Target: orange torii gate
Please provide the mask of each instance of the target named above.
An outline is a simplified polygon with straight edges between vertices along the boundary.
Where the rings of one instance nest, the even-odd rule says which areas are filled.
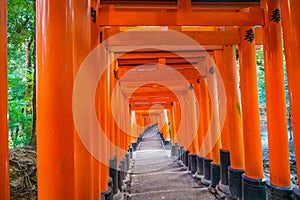
[[[107,162],[129,162],[129,153],[124,152],[132,142],[130,115],[131,110],[149,110],[158,96],[171,97],[170,101],[160,104],[170,112],[173,135],[172,139],[197,158],[197,172],[205,183],[210,183],[213,188],[218,184],[221,189],[236,198],[251,199],[266,199],[266,189],[269,198],[275,197],[281,199],[300,198],[299,186],[292,191],[290,180],[289,160],[284,90],[281,27],[283,30],[294,138],[298,177],[300,170],[300,103],[300,90],[297,82],[300,78],[299,66],[300,48],[300,0],[267,0],[236,4],[228,3],[226,9],[221,9],[218,3],[211,3],[210,7],[204,4],[178,0],[177,4],[167,3],[161,7],[163,11],[135,2],[131,8],[104,5],[113,2],[91,0],[87,1],[73,0],[73,2],[37,0],[37,64],[38,70],[37,99],[38,191],[39,199],[99,199],[100,195],[109,200],[118,190],[112,190],[110,177],[114,176],[111,165],[105,165],[92,156],[82,142],[75,127],[72,114],[72,97],[73,85],[81,63],[92,49],[106,38],[122,31],[118,26],[168,26],[183,33],[199,42],[208,51],[213,51],[210,55],[215,62],[216,66],[206,62],[207,56],[202,56],[200,63],[205,64],[205,78],[194,72],[188,71],[191,67],[189,63],[182,64],[183,60],[167,52],[135,54],[125,54],[113,63],[101,79],[96,95],[95,105],[98,119],[108,141],[100,141],[101,149],[95,146],[96,150],[101,152]],[[173,68],[185,68],[180,72],[191,84],[193,90],[173,87],[181,93],[178,100],[174,93],[162,87],[157,90],[146,88],[141,89],[132,96],[129,87],[142,83],[143,79],[125,83],[117,92],[120,102],[117,106],[119,110],[117,118],[121,121],[122,129],[115,123],[111,107],[112,94],[118,80],[137,64],[146,64],[151,62],[167,65]],[[7,0],[2,0],[0,4],[0,73],[3,77],[0,81],[0,130],[0,199],[9,199],[8,137],[7,115]],[[256,70],[255,44],[264,44],[264,51],[266,83],[270,172],[270,182],[266,186],[263,172]],[[225,128],[220,130],[219,108],[218,98],[221,94],[213,69],[218,67],[221,73],[227,95]],[[124,41],[112,40],[108,45],[113,46],[104,59],[107,65],[110,59],[129,45],[139,46],[137,33]],[[181,26],[200,26],[227,27],[226,29],[209,31],[204,28],[192,31],[188,31]],[[210,142],[202,146],[206,136],[210,137],[210,132],[218,132],[222,133],[216,144]],[[196,121],[186,110],[192,108],[189,112],[200,113],[199,128],[193,131],[189,126]],[[238,48],[240,65],[240,84],[238,84],[235,57],[236,44]],[[154,37],[161,37],[163,31],[156,31],[149,33]],[[146,105],[136,103],[142,98],[148,98]],[[140,115],[139,119],[145,128],[146,118]],[[168,71],[163,75],[157,74],[157,78],[168,78]],[[179,126],[190,134],[180,135]],[[194,106],[195,97],[199,103],[199,111]],[[174,41],[181,45],[188,45],[181,41]],[[225,171],[230,161],[229,172]],[[113,148],[110,144],[118,144]],[[187,140],[192,140],[191,146]],[[181,114],[187,118],[180,118]],[[173,11],[167,12],[170,7]]]

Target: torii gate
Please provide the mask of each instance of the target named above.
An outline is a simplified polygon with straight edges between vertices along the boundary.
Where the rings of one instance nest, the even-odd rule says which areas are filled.
[[[255,43],[264,45],[267,103],[271,184],[267,186],[269,192],[274,190],[280,194],[286,194],[291,198],[288,145],[286,130],[286,117],[283,78],[283,68],[281,32],[281,25],[283,29],[293,127],[298,176],[300,171],[300,104],[300,90],[297,82],[300,77],[299,67],[300,45],[300,25],[299,16],[300,2],[296,0],[269,0],[245,2],[239,4],[229,3],[221,10],[217,3],[204,4],[178,0],[178,3],[166,3],[160,7],[149,8],[146,4],[134,4],[128,9],[122,5],[104,6],[107,1],[102,4],[94,0],[86,1],[75,0],[71,1],[55,1],[37,0],[37,42],[38,92],[37,101],[38,194],[40,199],[98,199],[101,193],[110,199],[111,193],[107,184],[109,180],[109,168],[91,156],[82,143],[74,126],[72,114],[72,92],[74,80],[80,65],[91,49],[104,39],[123,30],[111,28],[112,34],[106,26],[166,26],[173,27],[203,44],[205,49],[213,51],[212,57],[223,66],[220,70],[223,77],[227,94],[227,119],[222,137],[208,155],[200,155],[207,167],[222,171],[222,155],[230,154],[229,179],[242,177],[243,183],[238,181],[229,187],[232,196],[246,199],[263,198],[265,187],[262,164],[256,72]],[[7,1],[0,2],[0,73],[3,77],[0,81],[0,124],[1,131],[0,138],[0,199],[9,199],[9,182],[7,108],[7,14]],[[125,150],[131,143],[131,136],[124,133],[130,128],[130,119],[125,117],[129,110],[129,99],[120,98],[120,118],[124,118],[125,130],[121,130],[114,124],[111,111],[109,109],[111,90],[116,83],[113,78],[113,69],[101,78],[97,99],[98,118],[110,141],[115,142]],[[217,112],[217,97],[213,95],[209,96],[206,87],[201,83],[205,81],[216,84],[214,75],[207,73],[207,80],[200,79],[200,84],[194,83],[195,95],[200,102],[200,112],[205,116],[197,133],[197,140],[190,149],[185,142],[186,138],[177,138],[178,142],[193,153],[197,153],[203,140],[212,112]],[[193,26],[234,27],[227,30],[190,32],[178,29],[178,26]],[[238,45],[240,65],[240,84],[241,98],[240,100],[235,63],[235,49],[234,45]],[[112,41],[126,49],[126,45],[135,44],[135,36],[128,41]],[[108,160],[115,156],[122,157],[120,152],[107,148]],[[299,186],[294,189],[294,198],[300,198]],[[210,178],[212,182],[216,177],[209,177],[208,170],[204,169],[204,178]],[[176,126],[184,119],[173,118]],[[152,37],[159,37],[160,32],[155,32]],[[217,125],[211,130],[219,131]],[[258,24],[262,29],[254,29]],[[187,97],[183,97],[183,101],[189,101]],[[173,111],[180,113],[178,107]],[[91,7],[94,13],[91,19]],[[239,188],[243,184],[243,193]],[[224,177],[222,182],[227,185]],[[152,54],[151,59],[157,59]],[[193,74],[187,73],[193,79]],[[113,126],[115,130],[109,133]],[[178,104],[179,100],[172,103]],[[118,73],[123,74],[122,69]],[[168,109],[173,110],[172,105]],[[209,112],[208,107],[213,108]]]

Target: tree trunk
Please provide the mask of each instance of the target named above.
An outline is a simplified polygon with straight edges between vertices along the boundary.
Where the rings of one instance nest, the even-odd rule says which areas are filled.
[[[33,75],[33,86],[32,91],[33,89],[32,96],[32,131],[31,136],[30,145],[35,146],[36,146],[36,46],[35,35],[34,33],[32,37],[34,46],[33,47],[32,54],[31,58],[32,58],[33,67],[32,71]],[[35,0],[31,0],[33,1],[33,6],[34,12],[36,9],[36,2]]]
[[[32,131],[31,136],[30,145],[35,146],[36,146],[36,64],[35,60],[36,48],[35,41],[34,43],[34,47],[32,53],[33,68],[32,70],[33,76],[33,80],[32,97]]]

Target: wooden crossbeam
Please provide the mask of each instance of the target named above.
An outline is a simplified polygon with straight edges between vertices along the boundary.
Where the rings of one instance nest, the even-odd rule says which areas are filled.
[[[186,58],[205,57],[207,54],[204,52],[161,52],[157,51],[159,52],[136,52],[124,54],[122,56],[118,57],[118,60],[125,59],[150,59],[167,58],[182,58],[180,57]],[[118,56],[117,52],[115,55]]]
[[[137,10],[135,9],[144,10],[159,10],[163,9],[174,10],[178,9],[178,3],[175,1],[155,1],[155,3],[152,1],[141,0],[137,1],[119,0],[101,0],[99,3],[99,7],[109,6],[113,5],[116,10],[124,11],[125,10]],[[192,9],[198,9],[221,10],[236,10],[251,7],[260,7],[260,3],[259,0],[255,1],[241,1],[235,2],[229,1],[231,2],[226,2],[222,0],[219,2],[215,1],[193,1],[192,5]]]
[[[118,70],[118,77],[122,77],[126,72],[126,77],[120,79],[120,82],[135,82],[140,83],[138,82],[145,83],[151,82],[155,83],[158,83],[166,80],[173,81],[188,80],[192,81],[197,79],[201,77],[201,75],[198,71],[198,70],[190,68],[186,68],[188,69],[176,70],[166,70],[138,71],[132,71]],[[186,65],[189,66],[193,66],[191,65]]]
[[[172,97],[176,97],[174,93],[170,91],[168,92],[154,92],[148,93],[150,92],[141,93],[137,93],[131,94],[131,95],[130,97],[129,93],[123,93],[124,97],[131,98],[155,98],[165,96]],[[186,92],[175,92],[179,95],[183,95],[187,93]]]
[[[131,105],[130,108],[132,110],[150,110],[152,106],[155,106],[155,104],[149,104],[141,105],[133,104],[135,105]],[[165,109],[170,109],[171,107],[170,103],[163,103],[161,104],[158,105],[162,107]]]
[[[109,46],[107,47],[110,52],[126,53],[131,51],[133,50],[136,52],[141,51],[139,52],[152,51],[160,51],[164,50],[173,51],[199,51],[199,46],[191,45],[178,45],[175,44],[171,45],[137,45],[123,46],[119,45],[115,46]],[[202,49],[206,51],[218,50],[222,50],[223,49],[223,45],[201,45]]]
[[[159,97],[154,99],[157,100],[164,100],[166,99],[165,95],[162,94],[165,93],[165,92],[169,94],[170,90],[171,91],[175,93],[180,92],[187,91],[188,87],[188,85],[176,85],[170,86],[164,87],[166,86],[160,86],[156,84],[149,84],[146,86],[142,86],[137,89],[134,88],[136,87],[124,87],[122,90],[123,94],[127,94],[134,93],[132,94],[143,93],[159,92],[161,93],[163,97]],[[144,98],[138,98],[139,103],[140,102],[143,102]],[[149,98],[145,99],[147,100],[148,99],[149,101]]]
[[[224,30],[210,31],[179,31],[182,35],[179,40],[178,33],[171,31],[126,31],[122,32],[122,37],[109,37],[119,33],[121,33],[121,31],[106,29],[105,32],[106,38],[110,38],[107,43],[108,46],[150,46],[171,45],[175,45],[182,46],[195,44],[206,45],[225,45],[240,44],[241,42],[240,32],[239,28],[233,28],[233,29],[222,31]],[[256,40],[256,44],[263,44],[262,33],[261,28],[255,28]],[[202,49],[205,49],[204,45]],[[164,42],[162,45],[162,40]]]
[[[137,59],[122,59],[118,60],[118,66],[120,67],[124,67],[124,66],[128,68],[128,67],[132,66],[133,67],[139,65],[153,64],[158,63],[158,59],[146,59],[141,58]],[[186,64],[190,63],[197,64],[200,62],[202,62],[201,58],[191,58],[187,59],[181,58],[168,58],[170,59],[166,59],[166,65],[171,65],[173,64],[175,68],[176,66],[176,64]]]
[[[249,9],[247,13],[247,11],[231,12],[227,11],[223,12],[211,11],[189,11],[183,12],[175,11],[169,12],[165,11],[155,12],[123,11],[119,11],[99,10],[98,20],[99,26],[249,26],[264,25],[264,16],[263,9],[259,8],[254,9]]]
[[[134,104],[138,102],[147,102],[151,103],[156,102],[172,102],[176,101],[176,98],[172,97],[164,98],[158,97],[160,98],[131,98],[129,101],[130,104]]]

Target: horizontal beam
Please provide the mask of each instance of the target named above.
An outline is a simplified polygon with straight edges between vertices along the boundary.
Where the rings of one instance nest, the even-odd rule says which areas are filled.
[[[148,58],[144,59],[142,58],[138,58],[140,59],[118,59],[118,66],[120,67],[135,66],[139,65],[137,66],[145,65],[145,67],[149,65],[149,64],[153,64],[158,63],[158,59],[156,58],[152,59]],[[167,58],[166,61],[166,65],[179,64],[186,64],[190,63],[197,64],[203,59],[201,58]]]
[[[120,80],[120,83],[127,82],[134,82],[141,83],[139,82],[146,83],[158,83],[162,82],[166,80],[173,81],[183,81],[187,80],[187,84],[189,80],[190,81],[193,81],[198,79],[202,77],[198,70],[194,69],[186,68],[185,69],[175,70],[166,70],[138,71],[126,71],[126,69],[119,69],[118,72],[117,76]],[[187,64],[186,66],[193,66]]]
[[[156,105],[137,105],[139,106],[135,105],[133,106],[131,106],[130,109],[133,110],[149,110],[154,106]],[[165,109],[169,109],[173,106],[169,105],[157,105],[163,107]]]
[[[158,102],[172,102],[176,101],[176,98],[172,97],[168,97],[170,98],[131,98],[129,101],[130,104],[134,104],[140,102],[145,102],[149,103]]]
[[[229,45],[240,44],[241,42],[240,32],[239,28],[232,28],[228,30],[206,31],[148,31],[139,31],[138,29],[131,31],[126,31],[122,32],[113,28],[106,28],[104,33],[105,37],[110,39],[106,41],[108,46],[151,46],[158,46],[162,45],[162,40],[164,45],[175,45],[179,46],[194,45],[199,45],[203,46],[201,50],[207,50],[203,45]],[[263,44],[262,32],[262,28],[260,27],[255,29],[256,44],[258,45]],[[192,57],[193,53],[185,53],[187,57]],[[115,37],[110,37],[118,33],[122,33],[122,35]],[[199,52],[194,52],[195,55],[196,53],[199,57]],[[173,56],[169,55],[171,57],[175,57]],[[204,54],[204,52],[201,53]]]
[[[156,45],[149,44],[145,45],[133,45],[125,46],[119,45],[113,46],[115,45],[109,46],[108,45],[108,50],[109,52],[120,53],[126,53],[134,50],[135,52],[156,51],[166,50],[171,51],[199,51],[199,46],[197,45],[175,45],[177,44],[169,45]],[[203,49],[203,51],[222,50],[223,49],[223,45],[201,45],[201,46]]]
[[[172,1],[148,1],[144,0],[140,1],[132,1],[112,0],[101,0],[99,4],[99,7],[111,6],[113,5],[116,11],[117,10],[137,10],[135,9],[144,10],[152,10],[171,9],[175,10],[178,9],[177,3],[176,1],[170,2]],[[224,0],[222,0],[219,2],[214,1],[208,2],[210,1],[195,2],[195,0],[192,4],[192,9],[199,9],[220,10],[237,10],[245,8],[254,7],[260,7],[260,3],[259,1],[255,2],[244,1],[230,2],[224,2]]]
[[[192,51],[194,52],[137,52],[127,53],[122,55],[118,57],[118,60],[129,59],[152,59],[167,58],[165,59],[172,58],[193,58],[206,57],[207,53],[203,52],[204,51],[196,52]],[[117,52],[115,55],[118,56]]]
[[[185,80],[186,81],[180,80],[162,80],[164,81],[159,81],[159,83],[155,82],[157,83],[153,82],[155,84],[165,85],[163,86],[171,87],[171,88],[175,86],[182,85],[187,85],[187,81]],[[119,82],[122,87],[137,87],[141,86],[145,84],[145,81],[136,81],[132,80],[134,81]]]
[[[175,93],[186,91],[188,90],[188,85],[166,86],[168,87],[155,85],[153,84],[154,85],[144,86],[138,87],[137,89],[130,87],[124,87],[122,90],[123,94],[127,94],[134,93],[132,94],[143,93],[147,93],[152,94],[153,92],[157,93],[160,92],[160,95],[164,96],[168,96],[164,94],[166,93],[167,95],[171,91]],[[170,98],[161,97],[157,97],[159,98],[147,98],[149,102],[150,101],[165,100]],[[141,100],[142,102],[142,99]]]
[[[264,25],[264,18],[263,9],[259,8],[255,8],[248,11],[232,12],[224,11],[226,12],[202,11],[191,11],[181,12],[175,11],[169,12],[165,11],[155,12],[148,12],[126,11],[116,11],[102,10],[100,9],[98,17],[98,24],[101,26],[247,26]]]
[[[117,72],[117,77],[119,78],[121,77],[128,72],[128,70],[136,69],[141,70],[141,69],[148,70],[154,70],[158,69],[157,64],[149,64],[145,65],[141,65],[135,66],[133,65],[121,66]],[[176,64],[166,64],[166,66],[171,68],[174,69],[180,70],[187,69],[198,69],[199,63],[191,64],[189,63],[185,64],[180,63]]]
[[[184,95],[187,93],[185,92],[178,92],[174,93],[170,91],[168,92],[153,92],[137,93],[132,93],[134,94],[127,93],[123,93],[124,97],[131,98],[155,98],[162,97],[166,96],[164,97],[176,98],[176,94],[177,94],[178,95]]]
[[[196,42],[201,45],[221,45],[240,44],[240,37],[239,30],[235,28],[235,31],[183,31],[179,32],[167,31],[130,31],[122,32],[122,37],[111,37],[108,41],[108,46],[118,46],[137,45],[135,46],[144,45],[161,45],[162,37],[165,45],[189,45],[194,44],[190,41],[192,39]],[[182,34],[181,40],[178,40],[178,34]],[[190,39],[184,39],[188,37]]]

